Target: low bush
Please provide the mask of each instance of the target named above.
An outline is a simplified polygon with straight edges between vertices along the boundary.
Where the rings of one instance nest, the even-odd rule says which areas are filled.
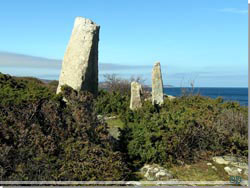
[[[248,137],[247,130],[247,107],[241,107],[237,102],[226,102],[225,104],[221,98],[212,99],[196,95],[194,96],[185,96],[172,100],[165,99],[164,103],[161,107],[152,105],[150,101],[144,102],[143,107],[135,111],[128,110],[124,115],[122,119],[125,124],[125,129],[122,130],[120,138],[121,142],[120,148],[124,152],[128,153],[129,160],[136,166],[145,163],[159,163],[159,164],[184,162],[189,163],[213,155],[233,154],[242,156],[246,158],[248,154],[248,146],[247,141]]]
[[[17,80],[7,75],[0,74],[0,179],[2,181],[17,180],[21,181],[56,180],[77,180],[81,181],[88,180],[126,180],[130,175],[130,171],[125,162],[125,158],[121,152],[115,151],[105,123],[99,122],[94,111],[93,100],[93,96],[86,92],[77,92],[69,87],[62,87],[62,94],[56,95],[45,86],[36,83],[32,81]],[[67,100],[67,106],[64,101]]]
[[[128,110],[129,106],[129,100],[130,100],[128,95],[122,95],[121,93],[117,92],[111,92],[111,93],[105,90],[100,90],[97,98],[95,101],[95,109],[98,114],[107,115],[118,115],[122,114]]]

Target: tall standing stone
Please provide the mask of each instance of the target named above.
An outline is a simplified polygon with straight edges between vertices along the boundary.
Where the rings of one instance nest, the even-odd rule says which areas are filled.
[[[163,104],[164,99],[163,90],[163,84],[161,70],[160,62],[156,62],[154,66],[152,72],[152,102],[153,104],[157,104],[159,105]]]
[[[99,32],[100,26],[97,25],[92,21],[88,19],[80,17],[76,17],[74,25],[70,39],[63,60],[61,72],[59,80],[59,84],[57,90],[58,94],[61,90],[61,86],[66,84],[74,89],[78,91],[83,90],[89,91],[96,96],[98,91],[98,52]]]
[[[130,104],[130,108],[131,110],[135,110],[142,107],[141,96],[142,89],[141,85],[137,82],[133,82],[135,81],[131,82],[131,93]]]

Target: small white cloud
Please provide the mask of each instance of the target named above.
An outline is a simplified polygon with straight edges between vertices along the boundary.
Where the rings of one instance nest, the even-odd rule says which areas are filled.
[[[248,12],[248,10],[235,8],[225,8],[223,9],[219,9],[219,12],[221,12],[234,13],[239,14],[247,14]]]

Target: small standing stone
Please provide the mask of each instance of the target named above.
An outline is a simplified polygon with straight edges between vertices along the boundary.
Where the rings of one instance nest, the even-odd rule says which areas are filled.
[[[59,80],[59,84],[57,90],[58,94],[61,90],[61,86],[66,84],[67,85],[78,91],[85,90],[90,92],[95,95],[97,95],[98,89],[98,52],[99,32],[100,26],[97,25],[92,21],[88,19],[80,17],[76,17],[73,29],[63,60],[61,72]]]
[[[130,104],[130,108],[131,110],[135,110],[142,107],[141,96],[142,89],[141,85],[137,82],[134,82],[134,80],[131,84],[131,93]]]
[[[152,75],[152,103],[155,104],[159,104],[159,105],[163,104],[164,100],[163,89],[163,84],[161,71],[160,62],[159,62],[155,63],[155,64],[153,68]]]

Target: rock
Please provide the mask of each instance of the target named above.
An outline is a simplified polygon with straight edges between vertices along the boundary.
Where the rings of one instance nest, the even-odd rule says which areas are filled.
[[[112,116],[106,117],[105,115],[104,120],[108,120],[115,119],[118,117],[116,116]]]
[[[177,98],[175,96],[167,95],[167,97],[169,100],[173,100]]]
[[[161,71],[160,62],[156,62],[154,66],[152,72],[152,102],[153,104],[157,104],[159,105],[163,104],[164,100],[163,95],[163,84]]]
[[[109,127],[108,130],[110,135],[117,140],[119,139],[120,133],[119,128],[117,127]]]
[[[159,165],[155,164],[149,165],[150,164],[145,164],[140,170],[140,171],[145,178],[150,181],[151,181],[168,180],[173,179],[173,175],[168,170],[164,168]]]
[[[230,175],[238,175],[243,174],[247,176],[248,174],[248,164],[244,162],[244,160],[238,157],[232,156],[216,156],[218,157],[213,157],[213,161],[219,164],[228,165],[223,169]]]
[[[163,94],[164,98],[165,100],[165,98],[169,100],[177,99],[176,98],[176,97],[171,95]]]
[[[142,107],[141,96],[142,89],[141,85],[137,82],[133,81],[132,83],[131,81],[131,93],[130,104],[130,108],[131,110],[135,110]]]
[[[228,165],[229,163],[229,161],[226,161],[223,156],[217,156],[219,157],[214,157],[212,158],[215,163],[220,164]]]
[[[211,168],[217,171],[217,168],[214,166],[211,167]]]
[[[103,115],[99,115],[101,114],[97,115],[97,119],[99,120],[102,120],[103,119]]]
[[[213,164],[211,163],[207,163],[208,166],[211,166]]]
[[[232,176],[236,176],[241,175],[242,169],[235,167],[230,167],[228,166],[223,169],[228,173],[228,174]]]
[[[99,32],[100,26],[97,25],[92,21],[88,19],[80,17],[76,17],[75,21],[71,36],[63,60],[62,67],[59,80],[59,84],[57,90],[58,94],[61,90],[61,86],[66,84],[67,85],[78,91],[83,90],[89,91],[96,96],[98,91],[98,52]]]

